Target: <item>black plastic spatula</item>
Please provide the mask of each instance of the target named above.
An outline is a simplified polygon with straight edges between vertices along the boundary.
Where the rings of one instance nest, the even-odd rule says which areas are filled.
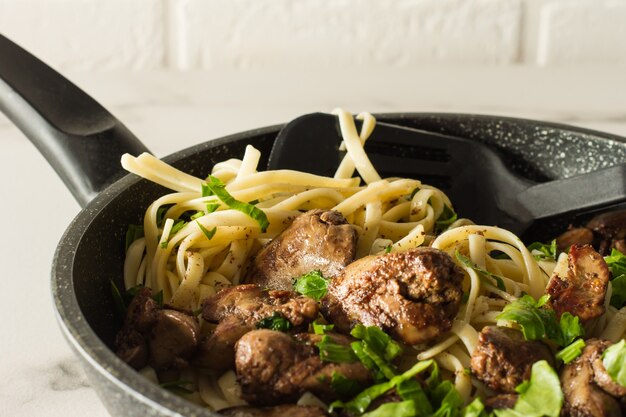
[[[469,218],[479,224],[496,225],[521,234],[539,220],[556,217],[575,212],[583,212],[618,204],[626,201],[626,164],[620,165],[585,174],[538,184],[517,176],[508,169],[496,151],[483,144],[470,140],[378,122],[365,147],[369,158],[382,177],[401,177],[414,178],[438,187],[448,195],[460,216]],[[287,124],[278,135],[269,158],[268,169],[292,169],[330,176],[334,174],[343,155],[338,149],[342,140],[337,117],[329,114],[313,113],[298,118]]]

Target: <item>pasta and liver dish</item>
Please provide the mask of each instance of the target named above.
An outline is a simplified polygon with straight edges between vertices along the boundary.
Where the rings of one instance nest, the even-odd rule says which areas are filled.
[[[339,120],[350,133],[348,150],[334,178],[293,171],[258,171],[259,152],[249,145],[241,160],[233,159],[216,164],[206,180],[185,174],[147,154],[136,157],[125,155],[122,161],[126,169],[175,191],[159,198],[148,207],[142,224],[128,241],[124,271],[125,290],[134,295],[115,345],[120,356],[147,377],[210,409],[232,416],[324,416],[331,412],[341,415],[487,415],[493,409],[508,409],[509,415],[619,415],[625,403],[619,358],[625,355],[626,312],[623,277],[598,252],[622,245],[624,236],[616,232],[608,244],[592,247],[597,229],[569,231],[557,244],[527,247],[515,234],[492,225],[476,225],[454,213],[453,204],[443,192],[416,179],[398,178],[381,179],[361,148],[376,124],[372,115],[364,114],[360,133],[348,113],[338,111]],[[537,395],[547,397],[544,411],[530,411]],[[577,369],[585,371],[588,379],[572,383]]]

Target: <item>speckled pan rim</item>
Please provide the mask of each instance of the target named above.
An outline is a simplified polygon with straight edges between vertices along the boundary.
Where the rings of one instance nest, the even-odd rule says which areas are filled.
[[[73,285],[73,268],[76,251],[83,235],[95,217],[125,189],[141,181],[138,177],[128,174],[110,186],[97,196],[90,204],[75,217],[60,240],[55,253],[52,267],[51,288],[58,321],[65,337],[73,349],[93,368],[113,385],[161,415],[168,416],[218,416],[209,411],[151,383],[119,359],[100,339],[91,328],[80,309]],[[582,134],[592,135],[599,138],[626,142],[625,138],[602,132],[555,123],[498,116],[448,113],[387,113],[378,115],[382,119],[409,120],[416,117],[453,117],[469,121],[478,119],[496,121],[505,121],[518,124],[560,129]],[[177,162],[202,151],[232,142],[263,135],[277,133],[282,125],[276,125],[247,131],[208,141],[177,152],[165,158],[168,163]]]

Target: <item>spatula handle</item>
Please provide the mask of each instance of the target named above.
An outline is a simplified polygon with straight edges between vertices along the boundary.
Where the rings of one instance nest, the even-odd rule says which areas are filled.
[[[148,150],[129,130],[103,107],[88,95],[47,65],[5,37],[0,34],[0,110],[30,139],[52,166],[81,205],[85,206],[92,198],[122,174],[120,158],[123,153],[139,154]]]
[[[626,201],[626,163],[580,175],[536,185],[519,194],[518,201],[537,219],[545,218],[577,211],[581,211],[613,205]]]

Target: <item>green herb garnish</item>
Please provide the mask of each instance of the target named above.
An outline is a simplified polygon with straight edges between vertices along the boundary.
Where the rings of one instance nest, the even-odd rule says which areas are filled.
[[[192,221],[202,217],[206,214],[205,213],[204,211],[197,211],[197,212],[190,216],[190,220]]]
[[[461,417],[482,417],[486,415],[485,411],[485,407],[481,399],[477,397],[461,411]]]
[[[110,279],[110,287],[111,293],[113,300],[114,309],[116,313],[120,319],[124,320],[126,313],[126,304],[123,298],[121,293],[115,283]]]
[[[220,206],[220,204],[218,203],[207,203],[206,206],[206,213],[209,214],[215,212]]]
[[[127,251],[129,247],[134,241],[143,237],[144,235],[144,229],[142,225],[129,224],[125,237],[125,250]]]
[[[400,383],[396,388],[397,392],[403,400],[412,400],[420,411],[419,415],[423,415],[427,416],[433,413],[432,407],[426,393],[422,387],[421,383],[416,379],[409,379]]]
[[[346,378],[344,375],[334,370],[331,377],[331,387],[339,396],[344,397],[350,397],[355,395],[360,392],[362,388],[360,384],[354,380]]]
[[[417,362],[412,368],[402,374],[394,377],[388,381],[373,385],[365,389],[351,400],[346,402],[336,401],[331,404],[329,412],[332,412],[337,409],[342,408],[354,414],[363,414],[374,400],[405,381],[413,378],[418,374],[426,370],[433,364],[432,360]]]
[[[621,341],[607,348],[603,353],[602,358],[603,364],[611,378],[621,386],[626,387],[626,342],[623,338]]]
[[[555,357],[559,360],[566,364],[568,364],[579,356],[581,355],[582,351],[585,346],[585,341],[582,339],[577,339],[561,350],[556,353]]]
[[[318,335],[324,335],[327,331],[331,331],[334,327],[334,325],[332,324],[323,324],[315,322],[312,325],[314,333]]]
[[[553,239],[549,244],[545,244],[540,242],[534,242],[526,248],[532,253],[535,260],[543,260],[545,259],[556,260],[557,256],[557,250],[556,239]],[[531,252],[535,251],[535,253]]]
[[[436,221],[436,227],[438,232],[442,232],[448,229],[450,225],[458,219],[457,213],[450,207],[444,204],[444,207],[442,212]]]
[[[217,230],[217,227],[214,227],[210,230],[206,229],[200,222],[196,220],[196,222],[198,226],[208,240],[211,240],[214,236]]]
[[[415,401],[409,400],[404,401],[385,403],[374,410],[363,414],[362,417],[410,417],[421,416],[420,411]]]
[[[498,409],[493,411],[497,417],[519,417],[523,416],[532,417],[559,417],[563,401],[563,395],[559,378],[556,373],[544,359],[535,363],[532,367],[530,380],[519,385],[516,390],[520,395],[513,409]]]
[[[315,270],[301,276],[296,279],[293,285],[296,292],[314,299],[318,301],[326,295],[328,285],[328,281],[323,276],[319,270]]]
[[[263,328],[273,330],[284,332],[289,331],[293,327],[292,323],[278,312],[273,312],[272,316],[266,317],[257,322],[256,327],[259,329]]]
[[[324,361],[328,362],[343,363],[347,363],[356,362],[358,359],[352,350],[351,347],[334,342],[330,336],[324,335],[321,340],[316,345],[319,351],[320,358]]]
[[[616,308],[620,309],[626,305],[626,255],[616,249],[612,249],[611,254],[604,258],[611,273],[612,296],[611,297],[610,304]]]
[[[269,222],[265,213],[254,205],[237,200],[227,191],[223,182],[217,178],[209,175],[208,179],[208,183],[202,185],[202,195],[206,197],[205,192],[210,192],[216,196],[225,204],[232,209],[239,211],[246,214],[255,220],[259,225],[262,232],[266,231],[269,225]]]
[[[195,392],[184,386],[192,385],[194,381],[184,380],[175,380],[177,381],[165,382],[159,384],[162,388],[182,394],[191,394]]]
[[[573,316],[567,312],[562,315],[560,320],[557,319],[554,310],[545,306],[549,296],[545,295],[536,301],[529,295],[525,295],[504,307],[504,311],[495,318],[500,319],[509,320],[515,322],[519,325],[526,340],[536,340],[546,338],[551,340],[560,346],[567,346],[576,338],[584,335],[584,329],[580,323],[578,317]]]
[[[462,254],[457,250],[455,253],[456,258],[465,266],[472,269],[476,271],[482,281],[487,283],[493,286],[495,280],[496,286],[499,290],[506,291],[506,286],[505,286],[503,278],[484,269],[473,263],[469,258]]]

